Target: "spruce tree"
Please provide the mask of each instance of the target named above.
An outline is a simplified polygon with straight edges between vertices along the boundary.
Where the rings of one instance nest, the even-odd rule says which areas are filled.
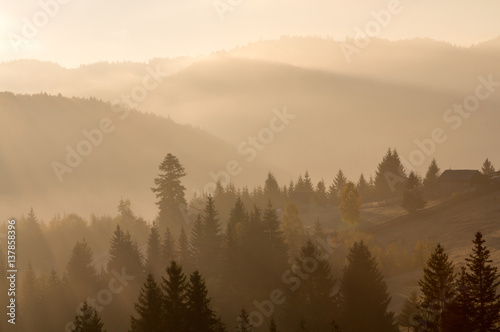
[[[159,278],[162,274],[163,266],[166,268],[167,264],[162,264],[161,255],[161,249],[160,236],[157,227],[153,223],[148,239],[146,257],[146,273],[152,273],[155,278]]]
[[[342,221],[347,224],[352,225],[356,225],[360,222],[360,218],[361,198],[358,190],[353,182],[349,182],[345,185],[340,197],[340,201],[339,210],[342,217]]]
[[[271,264],[272,257],[269,251],[270,244],[264,230],[264,226],[260,209],[255,206],[250,215],[249,220],[242,229],[241,235],[238,240],[239,244],[239,260],[245,260],[237,265],[241,270],[243,279],[247,284],[245,288],[249,288],[247,293],[263,295],[258,292],[263,288],[269,287],[272,283],[273,275]],[[259,286],[253,283],[249,283],[250,280],[259,280]]]
[[[485,175],[489,175],[495,172],[495,169],[492,164],[489,160],[490,159],[486,159],[483,164],[482,167],[482,173]]]
[[[408,297],[405,300],[401,309],[401,313],[398,317],[398,324],[402,327],[406,328],[408,332],[416,331],[415,320],[418,316],[418,307],[419,303],[417,291],[412,291]]]
[[[311,178],[310,177],[308,171],[306,171],[305,174],[304,178],[302,182],[299,201],[300,204],[306,205],[310,204],[314,202],[314,189]]]
[[[293,198],[295,195],[295,186],[293,180],[291,180],[288,186],[288,190],[287,191],[289,200],[293,199]]]
[[[423,181],[423,185],[424,189],[429,196],[430,197],[434,197],[437,195],[438,191],[438,180],[440,172],[440,168],[439,168],[435,159],[433,159],[428,169],[425,177]]]
[[[304,205],[307,204],[306,198],[306,185],[303,177],[302,174],[300,174],[295,185],[294,190],[294,194],[293,198],[296,203],[300,205]]]
[[[462,266],[461,271],[456,281],[456,297],[450,302],[449,307],[450,314],[445,327],[445,331],[456,332],[469,332],[474,330],[472,319],[474,309],[470,294],[471,294],[471,290],[468,285],[466,267]]]
[[[19,289],[20,304],[19,308],[22,314],[18,320],[23,329],[29,331],[29,330],[34,331],[38,328],[40,328],[45,318],[43,315],[44,308],[42,304],[42,289],[41,284],[30,263],[27,268],[23,275]]]
[[[413,214],[418,210],[422,209],[426,206],[427,202],[423,196],[421,188],[420,180],[414,172],[410,172],[405,184],[405,190],[402,196],[400,205],[407,211],[411,214]]]
[[[144,271],[144,268],[142,262],[142,255],[139,250],[136,242],[132,240],[129,233],[124,233],[119,225],[117,225],[110,243],[109,256],[107,267],[108,274],[114,272],[122,273],[123,270],[129,275],[139,278],[138,280],[142,279]]]
[[[199,269],[202,257],[203,244],[204,238],[204,234],[203,223],[202,218],[200,214],[198,214],[192,229],[191,234],[190,242],[192,258],[193,260],[193,264],[196,269]]]
[[[456,295],[456,289],[453,268],[453,262],[449,259],[442,246],[438,244],[431,256],[427,261],[427,265],[424,269],[424,274],[423,279],[419,280],[419,284],[422,295],[420,307],[420,311],[419,328],[428,331],[444,331],[452,316],[452,309],[451,305]]]
[[[89,306],[85,300],[81,308],[81,313],[75,317],[74,323],[74,327],[71,332],[107,332],[103,328],[103,324],[99,315],[95,308]]]
[[[264,187],[264,199],[269,200],[270,200],[276,204],[280,204],[282,202],[280,189],[277,181],[274,175],[270,172],[269,171]]]
[[[162,162],[159,167],[160,172],[154,180],[156,187],[151,189],[155,193],[158,200],[156,203],[159,209],[158,219],[160,228],[164,229],[170,225],[179,228],[184,223],[182,210],[187,208],[187,203],[185,197],[185,188],[181,183],[181,178],[186,175],[184,167],[180,163],[178,158],[169,153],[168,153]]]
[[[230,212],[229,220],[228,222],[228,226],[231,226],[235,233],[236,238],[237,237],[239,232],[241,232],[242,227],[245,225],[248,220],[248,214],[246,210],[245,206],[241,198],[242,197],[237,197],[237,198],[233,207]]]
[[[26,218],[24,216],[21,221],[17,223],[18,231],[24,235],[19,239],[20,243],[17,250],[19,256],[30,257],[31,262],[35,262],[41,266],[43,264],[52,264],[52,251],[49,247],[48,243],[42,230],[42,224],[35,215],[33,208],[31,208]],[[36,248],[36,250],[27,251],[28,248]]]
[[[191,261],[191,254],[189,241],[186,233],[184,229],[184,227],[182,227],[180,233],[179,238],[177,242],[177,248],[175,257],[176,257],[179,263],[183,268],[186,271],[190,271],[192,262]]]
[[[327,195],[326,189],[325,182],[322,180],[317,183],[317,184],[315,192],[315,201],[318,206],[323,206],[327,205],[328,201],[328,193]]]
[[[131,208],[131,204],[130,200],[126,199],[120,199],[118,207],[119,219],[119,224],[120,224],[126,228],[130,228],[137,219],[134,214]]]
[[[357,184],[356,185],[357,188],[360,196],[362,200],[367,201],[369,201],[371,197],[370,192],[370,186],[363,174],[361,174]]]
[[[350,251],[347,257],[347,265],[344,269],[340,286],[339,293],[340,317],[339,324],[343,332],[356,332],[360,331],[383,332],[396,332],[398,329],[394,321],[394,313],[387,311],[391,299],[388,293],[386,284],[374,258],[371,254],[366,246],[363,242],[356,242]]]
[[[167,278],[162,277],[162,288],[164,292],[163,307],[163,313],[164,329],[167,331],[185,331],[186,327],[186,314],[187,310],[186,297],[186,278],[182,270],[182,267],[173,260],[167,269]]]
[[[244,270],[247,265],[247,261],[242,258],[242,250],[240,242],[240,238],[244,236],[243,231],[247,228],[248,220],[248,216],[245,207],[241,198],[237,197],[236,201],[230,212],[230,216],[226,228],[222,250],[221,269],[222,274],[221,278],[225,290],[223,294],[223,298],[219,298],[223,304],[223,311],[229,315],[236,316],[238,309],[234,307],[233,303],[241,300],[242,294],[242,290],[245,286],[244,280],[246,276]]]
[[[344,188],[347,183],[347,179],[344,174],[342,170],[339,170],[332,184],[329,188],[328,194],[329,198],[331,204],[338,205],[340,201],[340,196]]]
[[[131,317],[131,332],[160,332],[164,330],[162,305],[163,303],[163,298],[161,289],[154,277],[151,273],[147,275],[146,280],[141,290],[138,300],[134,305],[137,317]]]
[[[208,296],[206,285],[204,280],[198,271],[194,271],[190,276],[189,284],[187,285],[186,294],[187,301],[186,305],[187,309],[186,315],[187,325],[187,331],[192,332],[204,331],[209,332],[215,332],[219,328],[221,323],[211,306],[211,300]]]
[[[284,235],[282,230],[280,221],[278,215],[271,202],[269,201],[264,212],[262,221],[264,234],[265,234],[263,251],[264,251],[269,271],[272,271],[273,275],[279,279],[287,266],[287,260],[288,258]]]
[[[492,266],[491,262],[489,249],[484,245],[485,241],[481,232],[477,232],[473,241],[474,245],[471,255],[466,259],[468,271],[465,278],[469,292],[469,296],[473,309],[471,316],[471,320],[475,330],[479,332],[496,331],[497,327],[500,323],[500,295],[497,295],[497,289],[500,282],[497,267]]]
[[[50,273],[48,279],[46,288],[44,292],[44,296],[43,303],[47,311],[47,315],[45,319],[49,325],[49,329],[56,330],[58,326],[62,326],[68,322],[64,321],[64,317],[67,317],[63,314],[67,309],[66,298],[64,290],[64,286],[62,280],[58,277],[57,272],[53,269]]]
[[[399,195],[402,191],[402,186],[406,177],[406,173],[403,167],[398,154],[396,150],[388,149],[387,153],[384,155],[383,159],[378,165],[374,181],[375,191],[379,199],[385,199]]]
[[[236,330],[238,332],[251,332],[253,331],[253,327],[249,319],[249,315],[245,309],[242,309],[238,317],[238,322]]]
[[[310,239],[301,249],[299,256],[291,270],[304,279],[301,283],[299,288],[293,293],[293,299],[296,310],[296,316],[301,316],[307,323],[310,329],[314,331],[328,331],[333,317],[334,310],[333,291],[336,282],[332,275],[330,266],[324,254],[315,246]]]
[[[218,256],[219,256],[222,243],[222,229],[219,222],[218,213],[215,207],[213,198],[209,195],[204,212],[203,220],[202,239],[200,243],[201,244],[200,261],[200,270],[209,275],[212,275],[214,267],[214,263],[218,261]]]
[[[77,242],[74,247],[70,258],[66,266],[66,271],[67,285],[69,289],[74,295],[76,299],[85,298],[88,294],[92,294],[97,286],[97,272],[93,263],[93,254],[91,249],[85,240]]]
[[[164,238],[163,240],[161,252],[162,258],[163,263],[162,266],[169,266],[171,262],[171,261],[176,260],[175,253],[175,240],[169,228],[167,228],[165,232]]]

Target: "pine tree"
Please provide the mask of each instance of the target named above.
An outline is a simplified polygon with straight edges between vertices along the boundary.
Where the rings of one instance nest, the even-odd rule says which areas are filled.
[[[147,275],[146,280],[141,290],[138,300],[134,306],[138,317],[131,317],[131,332],[159,332],[163,331],[163,316],[162,306],[163,300],[161,288],[155,280],[154,276],[151,273]]]
[[[418,307],[419,303],[418,299],[418,295],[416,291],[412,291],[408,297],[405,300],[402,307],[400,315],[398,317],[398,324],[402,327],[407,328],[408,332],[412,331],[416,331],[415,328],[415,318],[418,317]]]
[[[178,260],[179,264],[183,267],[184,270],[189,271],[191,270],[191,254],[189,241],[186,233],[184,229],[184,227],[182,227],[180,233],[179,238],[177,242],[177,248],[176,255],[175,255]]]
[[[473,307],[471,318],[472,323],[476,331],[480,332],[493,331],[497,331],[496,327],[500,324],[500,295],[497,295],[497,289],[500,283],[497,268],[491,265],[490,252],[488,248],[484,245],[485,241],[480,231],[475,234],[474,247],[470,256],[466,258],[468,271],[465,277],[469,294],[469,299]]]
[[[280,189],[277,181],[274,175],[270,172],[269,171],[264,187],[264,197],[265,201],[270,200],[276,204],[280,204],[282,202]]]
[[[239,316],[238,317],[238,322],[236,330],[238,332],[249,332],[253,331],[253,327],[249,320],[249,315],[245,309],[242,309]]]
[[[203,223],[202,218],[200,214],[198,214],[195,222],[191,231],[191,236],[190,240],[191,250],[193,260],[193,264],[195,268],[199,269],[202,258],[203,243],[204,239],[204,234]]]
[[[161,253],[163,262],[162,266],[169,266],[171,262],[171,261],[176,260],[175,253],[175,240],[169,228],[167,228],[165,232],[164,239],[162,245]]]
[[[93,264],[93,254],[91,249],[85,240],[77,242],[74,247],[69,261],[66,266],[66,273],[68,288],[74,295],[76,299],[83,298],[94,292],[94,290],[97,286],[97,272],[95,267]]]
[[[340,196],[344,188],[347,183],[347,179],[344,174],[342,170],[339,170],[331,186],[330,186],[328,194],[329,198],[331,204],[338,205],[340,201]]]
[[[431,197],[435,197],[437,194],[439,188],[438,187],[438,180],[440,172],[440,168],[439,168],[435,159],[433,159],[428,169],[425,177],[423,181],[423,186],[427,194]]]
[[[167,279],[163,278],[162,287],[164,292],[163,309],[163,319],[165,324],[164,329],[168,331],[185,331],[186,327],[186,278],[181,267],[173,260],[167,269]]]
[[[328,201],[328,196],[326,190],[325,182],[322,180],[320,181],[319,181],[316,187],[315,194],[315,201],[318,206],[323,206],[327,205]]]
[[[139,278],[138,280],[142,279],[144,271],[142,260],[142,256],[139,250],[136,242],[132,241],[131,237],[129,233],[124,233],[119,225],[117,225],[113,234],[110,245],[109,254],[109,258],[107,268],[108,273],[112,273],[112,271],[120,273],[124,271],[128,274]]]
[[[288,197],[291,201],[295,195],[295,186],[293,180],[291,180],[288,186],[288,191],[287,189],[288,195]]]
[[[237,265],[241,268],[243,280],[247,282],[250,280],[260,280],[259,285],[251,284],[247,284],[248,289],[247,293],[260,294],[259,292],[262,288],[269,287],[269,282],[273,279],[274,274],[271,266],[272,256],[269,252],[269,248],[271,244],[268,237],[265,233],[261,210],[255,206],[250,215],[249,220],[242,229],[242,233],[238,240],[239,246],[239,259],[245,259]]]
[[[187,205],[185,197],[185,188],[181,183],[180,179],[186,175],[184,168],[176,157],[169,153],[164,159],[159,168],[160,172],[154,180],[156,187],[152,188],[153,191],[158,199],[157,204],[159,211],[158,219],[160,228],[165,229],[169,224],[179,228],[183,223],[183,218],[182,209],[186,209]]]
[[[406,175],[398,154],[396,150],[388,149],[381,163],[378,165],[374,181],[376,193],[379,199],[384,199],[396,196],[400,194],[402,190],[402,185],[405,181]]]
[[[136,221],[136,218],[131,208],[131,204],[130,200],[126,199],[127,200],[120,199],[118,207],[119,219],[119,224],[128,228]]]
[[[30,263],[27,268],[23,275],[19,289],[20,295],[20,309],[22,313],[20,321],[21,325],[23,329],[29,331],[29,330],[34,331],[41,326],[45,318],[43,316],[42,295],[40,283]]]
[[[371,197],[370,196],[370,186],[363,174],[361,174],[357,184],[356,186],[360,196],[361,196],[361,199],[365,201],[369,201]]]
[[[267,263],[268,270],[272,272],[273,276],[279,279],[285,270],[287,265],[286,263],[288,258],[284,235],[283,233],[278,215],[271,202],[269,201],[264,212],[262,221],[263,231],[265,235],[263,249]]]
[[[314,189],[311,178],[310,177],[308,171],[306,171],[304,177],[302,191],[303,189],[302,200],[302,204],[310,204],[314,202]]]
[[[64,321],[63,314],[67,308],[66,302],[66,298],[64,293],[63,282],[58,276],[56,271],[53,268],[48,276],[47,285],[43,293],[43,304],[47,311],[47,315],[44,320],[48,325],[47,330],[56,330],[58,326],[63,326],[66,322]]]
[[[107,332],[103,328],[103,324],[99,315],[98,312],[85,301],[81,308],[81,313],[75,317],[74,323],[74,327],[71,332]]]
[[[230,212],[229,220],[228,223],[228,227],[231,227],[232,230],[234,230],[236,239],[241,232],[241,230],[248,221],[248,214],[245,207],[241,197],[237,197],[234,205]]]
[[[110,241],[109,258],[106,269],[107,276],[105,273],[102,280],[107,282],[109,280],[116,277],[116,274],[127,275],[130,281],[127,281],[127,285],[121,293],[114,295],[122,299],[121,301],[113,301],[112,305],[106,307],[107,315],[114,316],[123,314],[123,312],[127,312],[127,317],[131,315],[133,308],[133,303],[136,299],[145,278],[144,269],[142,261],[142,255],[138,247],[136,242],[132,240],[129,232],[124,233],[118,224]],[[125,330],[130,324],[130,320],[115,320],[113,328],[117,330]]]
[[[339,322],[342,331],[347,332],[367,331],[378,332],[382,332],[399,331],[394,322],[394,313],[386,311],[391,300],[387,290],[387,286],[379,269],[375,260],[363,242],[356,242],[350,251],[347,257],[347,265],[344,269],[339,291],[340,311],[341,318]]]
[[[359,223],[360,219],[361,198],[358,191],[356,187],[352,182],[348,182],[344,187],[340,197],[340,203],[339,210],[342,217],[342,221],[347,224],[351,225],[355,225]]]
[[[186,318],[188,326],[186,331],[193,332],[203,331],[210,332],[215,332],[219,327],[220,329],[221,322],[217,317],[214,311],[211,307],[211,300],[208,296],[208,292],[204,280],[198,271],[194,271],[190,276],[190,280],[186,290],[187,304],[187,309]]]
[[[423,279],[419,280],[419,284],[422,295],[420,308],[420,312],[419,327],[425,329],[425,331],[444,331],[449,321],[452,317],[450,304],[452,303],[456,295],[456,289],[453,268],[453,262],[450,261],[442,246],[438,244],[427,262],[427,266],[424,269],[424,274]]]
[[[489,175],[495,172],[495,169],[492,164],[489,160],[490,159],[486,159],[483,164],[482,169],[482,173],[485,175]]]
[[[324,254],[319,251],[310,239],[301,249],[299,256],[296,260],[292,270],[304,279],[301,283],[299,288],[294,291],[293,298],[296,310],[296,316],[301,316],[307,322],[310,329],[314,331],[324,331],[328,330],[332,320],[334,311],[333,292],[335,281],[332,275],[330,266]]]
[[[200,270],[209,275],[211,275],[214,267],[214,263],[217,262],[222,243],[222,234],[217,211],[213,200],[211,196],[209,196],[205,207],[203,221],[203,227],[201,245],[202,245],[200,255],[201,259],[200,262]]]
[[[157,228],[154,224],[151,228],[150,234],[148,238],[146,257],[146,269],[147,273],[152,273],[155,278],[159,278],[162,274],[162,267],[167,265],[162,264],[161,255],[160,240],[160,236]]]
[[[474,309],[474,305],[470,295],[471,291],[468,284],[467,279],[466,267],[462,266],[461,271],[456,281],[456,296],[449,304],[449,317],[444,330],[452,332],[466,332],[475,331],[472,320]]]
[[[34,262],[42,266],[42,264],[50,264],[53,255],[51,250],[49,247],[44,234],[42,231],[43,224],[39,221],[32,207],[30,210],[26,218],[23,217],[21,221],[17,223],[19,232],[23,234],[21,241],[27,244],[32,248],[36,248],[37,250],[27,251],[28,246],[20,245],[18,248],[18,255],[28,257]]]
[[[223,243],[221,264],[222,266],[221,270],[222,274],[221,279],[224,286],[224,297],[218,299],[223,303],[223,307],[222,311],[229,315],[236,316],[237,314],[236,309],[233,304],[241,300],[242,290],[245,286],[244,280],[246,276],[244,270],[247,265],[247,261],[242,259],[242,249],[240,243],[240,238],[245,235],[243,233],[248,224],[248,216],[241,197],[237,197],[234,205],[230,212],[230,216],[227,225]]]
[[[407,180],[405,186],[405,190],[402,196],[400,205],[407,211],[411,214],[413,214],[418,210],[422,209],[426,206],[427,202],[424,198],[421,188],[420,181],[416,174],[414,172],[410,172]]]

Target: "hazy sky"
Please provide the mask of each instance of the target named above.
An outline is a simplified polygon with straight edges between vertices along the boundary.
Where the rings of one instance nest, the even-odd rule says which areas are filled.
[[[427,37],[465,45],[489,39],[500,35],[500,0],[443,0],[439,1],[425,0],[260,0],[146,0],[141,2],[125,0],[11,0],[2,2],[0,10],[0,61],[23,58],[30,58],[53,61],[68,66],[105,60],[122,60],[145,61],[154,57],[206,54],[216,50],[227,49],[261,39],[274,39],[284,35],[315,35],[342,40],[346,36],[354,36],[356,27],[364,29],[366,24],[374,19],[370,12],[385,9],[391,1],[400,2],[400,13],[392,16],[388,25],[382,28],[378,37],[392,39]],[[234,3],[232,10],[225,12],[222,20],[213,6],[217,3]],[[25,38],[14,51],[11,40],[16,36]],[[39,24],[38,31],[28,30],[26,21]],[[55,13],[52,18],[42,12],[43,4]]]

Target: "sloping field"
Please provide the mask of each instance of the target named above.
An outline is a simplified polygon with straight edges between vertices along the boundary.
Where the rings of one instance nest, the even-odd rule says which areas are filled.
[[[481,230],[486,240],[486,245],[491,251],[491,257],[495,265],[500,267],[500,190],[492,192],[472,197],[464,197],[453,199],[431,207],[418,216],[410,217],[406,215],[394,218],[382,223],[360,225],[361,229],[374,234],[376,240],[382,245],[386,245],[392,242],[398,242],[402,240],[410,246],[414,246],[418,240],[427,240],[435,244],[440,243],[444,246],[450,257],[458,267],[465,263],[465,259],[471,252],[474,233]],[[393,298],[390,308],[398,313],[405,297],[413,290],[418,289],[418,281],[423,275],[423,270],[417,270],[393,276],[387,278],[389,290]]]

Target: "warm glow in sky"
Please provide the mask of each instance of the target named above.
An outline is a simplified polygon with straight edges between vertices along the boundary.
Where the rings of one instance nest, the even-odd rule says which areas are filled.
[[[161,0],[134,1],[114,0],[21,0],[4,2],[0,11],[0,61],[25,58],[53,61],[68,66],[106,60],[121,60],[144,61],[156,57],[205,54],[222,49],[227,49],[262,39],[274,39],[284,35],[315,35],[342,40],[347,36],[355,36],[356,28],[364,29],[367,23],[374,20],[372,13],[388,8],[394,2],[399,7],[398,14],[392,16],[376,37],[398,39],[417,37],[428,37],[463,45],[480,42],[500,35],[500,0],[443,0],[438,2],[430,0],[294,0],[202,0],[169,1]],[[218,4],[219,14],[215,8]]]

